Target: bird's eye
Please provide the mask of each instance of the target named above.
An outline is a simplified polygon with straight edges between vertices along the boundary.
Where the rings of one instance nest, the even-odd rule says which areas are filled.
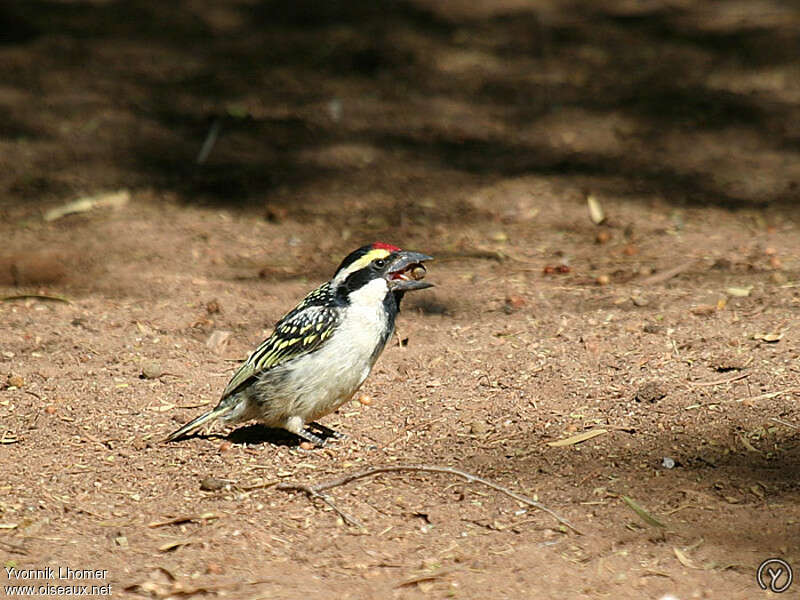
[[[378,268],[382,268],[385,267],[386,263],[387,262],[383,259],[376,259],[373,264]]]

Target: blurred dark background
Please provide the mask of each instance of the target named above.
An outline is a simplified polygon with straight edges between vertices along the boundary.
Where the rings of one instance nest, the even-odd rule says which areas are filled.
[[[424,194],[444,198],[458,196],[467,187],[525,174],[563,176],[578,185],[638,198],[656,198],[679,204],[714,204],[728,207],[793,206],[800,194],[800,4],[788,1],[625,0],[611,1],[403,1],[115,0],[6,0],[0,9],[0,210],[56,204],[75,196],[109,188],[146,189],[185,202],[247,208],[269,204],[300,212],[332,193],[385,194],[398,202]]]

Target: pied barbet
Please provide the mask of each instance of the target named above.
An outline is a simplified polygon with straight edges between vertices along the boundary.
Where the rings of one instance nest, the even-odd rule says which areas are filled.
[[[235,373],[225,389],[216,408],[194,419],[170,435],[165,441],[172,441],[190,434],[218,418],[230,425],[254,419],[270,427],[283,428],[318,446],[324,445],[325,440],[306,426],[313,425],[327,436],[336,432],[313,422],[336,410],[353,396],[365,380],[393,333],[400,302],[406,292],[433,286],[423,280],[426,272],[423,263],[433,257],[382,243],[374,243],[353,251],[341,263],[332,279],[315,289],[277,323],[272,334],[253,351]]]

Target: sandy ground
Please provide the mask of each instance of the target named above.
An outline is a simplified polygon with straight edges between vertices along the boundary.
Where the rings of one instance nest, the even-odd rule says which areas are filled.
[[[0,225],[0,554],[7,569],[55,569],[34,585],[98,585],[96,597],[355,598],[773,598],[756,583],[756,567],[772,556],[800,569],[800,239],[797,207],[800,172],[800,71],[796,62],[800,11],[788,3],[590,2],[563,7],[551,2],[393,2],[380,9],[355,3],[187,2],[12,2],[0,9],[0,23],[14,33],[1,42]],[[356,399],[322,422],[349,435],[321,450],[303,450],[291,435],[252,424],[166,445],[164,435],[216,402],[235,366],[305,292],[327,278],[347,251],[376,239],[432,254],[428,277],[437,287],[407,297],[394,338]],[[331,506],[276,483],[317,484],[368,468],[399,465],[449,466],[474,474],[545,505],[572,523],[580,533],[497,490],[447,474],[395,471],[329,489],[328,500],[363,526],[348,524]],[[87,196],[99,202],[95,208],[47,221],[48,211]],[[58,569],[91,569],[87,579],[58,578]],[[602,224],[591,221],[588,196],[605,212]],[[1,585],[27,583],[2,570]],[[207,157],[197,156],[215,131]],[[798,583],[781,597],[798,597]]]

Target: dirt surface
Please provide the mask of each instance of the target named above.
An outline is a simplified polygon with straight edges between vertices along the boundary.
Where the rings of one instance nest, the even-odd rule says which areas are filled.
[[[88,580],[38,580],[36,585],[110,584],[113,597],[340,598],[759,598],[755,570],[764,558],[780,557],[800,569],[800,240],[797,206],[800,177],[800,9],[784,2],[484,2],[350,3],[71,1],[19,1],[2,5],[0,112],[0,400],[0,551],[5,567],[98,569]],[[349,435],[321,450],[302,450],[293,436],[252,425],[165,445],[162,437],[215,402],[237,364],[304,293],[328,277],[347,251],[376,239],[432,254],[428,277],[437,287],[408,296],[393,339],[357,398],[322,422]],[[399,472],[364,479],[327,491],[331,503],[364,524],[351,527],[326,503],[274,487],[275,482],[318,483],[377,465],[452,465],[537,500],[575,524],[581,535],[500,492],[447,474]],[[87,196],[99,202],[93,209],[47,221],[48,211]],[[601,225],[590,220],[589,195],[606,213]],[[589,431],[596,437],[564,445],[548,444]],[[22,583],[3,570],[2,585]],[[781,597],[799,597],[797,584]]]

